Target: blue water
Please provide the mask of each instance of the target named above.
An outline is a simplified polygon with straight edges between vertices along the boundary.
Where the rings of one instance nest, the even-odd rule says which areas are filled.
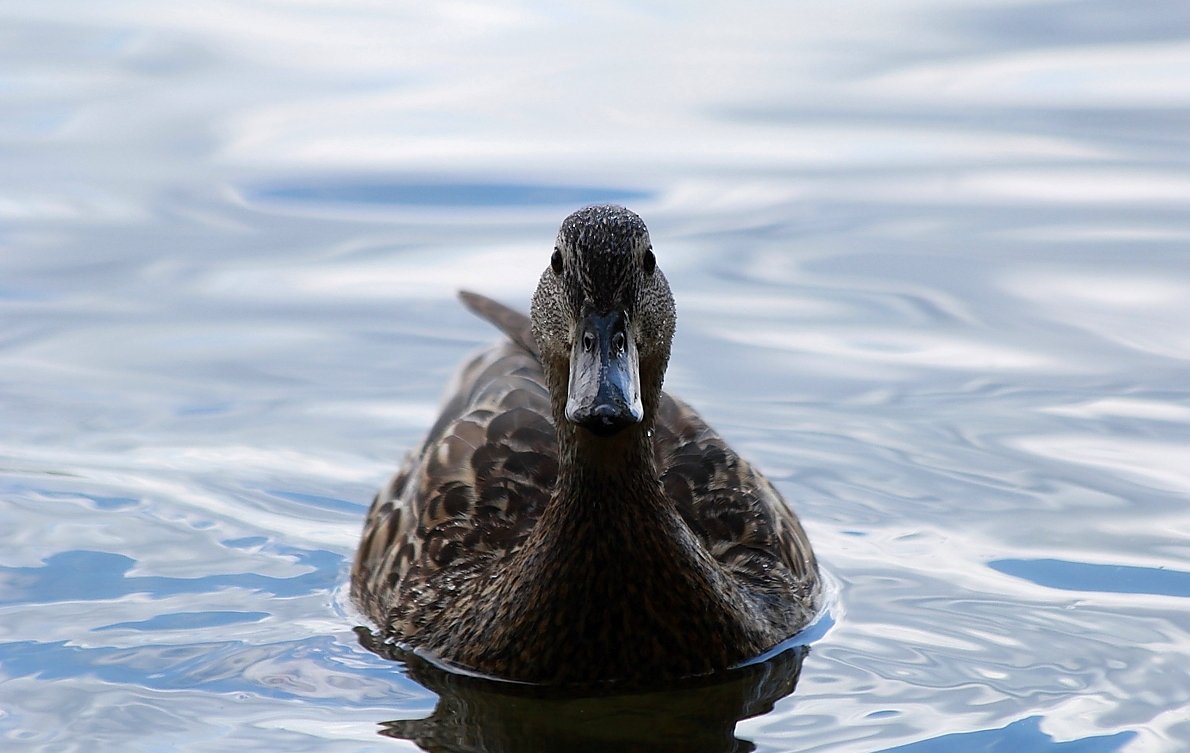
[[[0,5],[0,746],[3,751],[366,751],[433,749],[652,749],[939,753],[1183,753],[1190,744],[1190,24],[1183,3],[931,1],[681,4],[267,3],[15,2]],[[346,594],[347,570],[370,495],[430,424],[453,368],[496,334],[457,305],[453,291],[468,287],[524,308],[561,218],[581,203],[624,202],[644,216],[679,305],[679,333],[667,383],[767,472],[798,511],[838,592],[806,655],[788,654],[715,686],[610,700],[520,697],[389,661],[361,647]]]

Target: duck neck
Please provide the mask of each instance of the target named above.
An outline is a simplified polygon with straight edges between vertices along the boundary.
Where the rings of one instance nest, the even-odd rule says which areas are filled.
[[[577,582],[593,582],[609,598],[621,598],[634,591],[636,598],[655,598],[654,589],[668,590],[668,596],[701,603],[718,597],[724,583],[719,567],[686,524],[673,501],[664,494],[655,459],[650,424],[646,423],[609,438],[600,438],[570,424],[559,428],[560,450],[558,484],[527,543],[537,550],[541,563],[559,573],[574,569],[565,576]]]
[[[545,511],[564,518],[568,524],[557,521],[559,525],[581,527],[591,523],[606,532],[622,523],[634,527],[672,526],[682,522],[674,506],[663,493],[653,449],[651,428],[643,424],[607,438],[597,437],[571,424],[559,427],[559,462],[558,485]]]

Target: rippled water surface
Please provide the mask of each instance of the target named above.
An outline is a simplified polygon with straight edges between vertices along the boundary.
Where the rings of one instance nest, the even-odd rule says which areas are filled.
[[[536,3],[213,2],[191,5],[122,0],[94,4],[17,0],[0,8],[0,749],[27,751],[287,751],[581,749],[1091,753],[1190,750],[1190,168],[1190,18],[1182,2],[615,3],[579,8]],[[580,204],[621,201],[644,215],[678,300],[680,325],[668,383],[771,476],[802,517],[837,591],[834,610],[809,647],[723,684],[628,699],[574,700],[503,694],[413,665],[405,669],[360,647],[345,594],[347,569],[370,495],[430,423],[453,367],[496,334],[457,305],[454,290],[469,287],[525,308],[560,219]]]

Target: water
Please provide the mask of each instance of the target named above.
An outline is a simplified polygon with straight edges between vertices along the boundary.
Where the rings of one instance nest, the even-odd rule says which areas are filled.
[[[1188,462],[1190,328],[1190,20],[1182,4],[944,2],[553,6],[548,4],[388,3],[36,3],[17,0],[0,8],[0,749],[26,751],[411,750],[516,746],[935,753],[960,751],[1090,753],[1190,750],[1190,530]],[[723,686],[627,699],[568,700],[504,695],[415,667],[405,670],[359,646],[345,595],[346,571],[369,497],[433,419],[443,384],[464,356],[495,337],[452,299],[465,286],[524,307],[560,219],[579,204],[623,201],[644,215],[679,304],[679,332],[668,383],[769,474],[798,510],[838,591],[832,621],[793,664],[763,665]]]

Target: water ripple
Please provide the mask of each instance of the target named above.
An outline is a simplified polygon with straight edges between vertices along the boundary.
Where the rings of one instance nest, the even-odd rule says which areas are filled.
[[[497,337],[454,302],[456,288],[472,287],[525,309],[562,215],[586,201],[627,201],[645,216],[680,313],[668,384],[769,475],[801,516],[838,594],[830,629],[814,636],[791,694],[742,702],[756,716],[708,718],[664,697],[649,707],[710,749],[846,753],[1039,750],[1067,753],[1183,753],[1190,741],[1186,599],[1190,592],[1185,435],[1190,420],[1187,246],[1190,30],[1182,4],[935,2],[590,6],[246,2],[180,7],[126,0],[112,3],[0,5],[0,168],[0,420],[0,747],[23,750],[391,750],[396,731],[458,732],[451,709],[486,718],[492,737],[519,721],[558,722],[557,705],[455,693],[359,646],[345,592],[348,566],[370,496],[434,418],[441,389],[465,353]],[[636,706],[608,704],[596,724],[568,721],[629,748],[667,730]]]

